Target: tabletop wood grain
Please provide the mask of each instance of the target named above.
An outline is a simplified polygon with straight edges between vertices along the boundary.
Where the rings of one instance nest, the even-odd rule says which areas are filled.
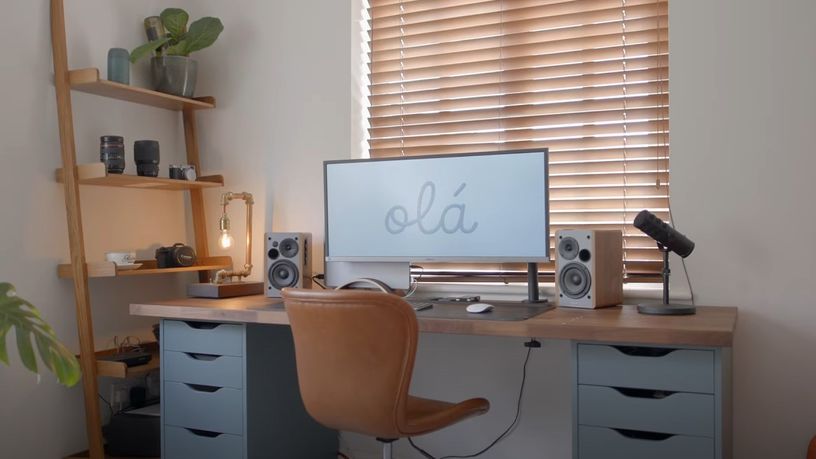
[[[527,320],[517,321],[502,321],[463,319],[418,318],[421,332],[472,335],[505,336],[643,344],[731,347],[738,314],[736,307],[697,306],[697,314],[688,316],[652,316],[639,314],[635,306],[625,305],[616,307],[593,310],[555,308]],[[256,296],[225,299],[186,298],[142,304],[130,304],[130,312],[134,315],[186,320],[216,321],[288,325],[289,321],[281,299]]]

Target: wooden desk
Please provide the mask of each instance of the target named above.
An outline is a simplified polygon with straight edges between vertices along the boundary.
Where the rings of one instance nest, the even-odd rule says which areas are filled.
[[[421,332],[472,335],[528,337],[573,340],[573,458],[592,459],[615,457],[640,458],[648,457],[729,459],[731,455],[731,347],[737,320],[736,307],[699,307],[693,316],[650,316],[638,314],[634,305],[596,310],[553,309],[523,321],[501,321],[418,317]],[[289,325],[289,321],[281,300],[258,296],[218,300],[188,298],[130,306],[130,314],[162,318],[163,348],[162,369],[163,385],[182,383],[212,384],[198,379],[220,374],[210,361],[197,362],[199,373],[188,369],[190,363],[180,359],[178,350],[193,355],[231,355],[218,347],[229,341],[226,336],[233,332],[242,337],[247,359],[257,361],[254,374],[244,365],[245,392],[255,406],[268,408],[261,418],[246,418],[244,425],[289,425],[292,414],[303,411],[298,403],[285,409],[263,399],[268,393],[289,394],[284,398],[299,401],[290,331],[288,327],[262,327],[266,324]],[[190,424],[183,427],[225,432],[199,424],[208,420],[202,416],[183,421],[165,420],[163,448],[186,452],[179,457],[191,457],[189,453],[209,439],[179,437],[173,422]],[[303,445],[288,444],[295,434],[273,437],[279,426],[262,436],[246,431],[237,436],[222,435],[218,439],[243,438],[245,451],[268,448],[291,448],[292,455],[303,454]],[[304,422],[295,431],[312,436],[309,446],[325,445],[326,452],[336,448],[336,436]],[[163,391],[163,405],[178,406],[180,397]],[[214,322],[217,328],[196,330],[204,322]],[[286,378],[283,382],[272,381],[267,373]],[[193,413],[198,405],[188,408]]]
[[[499,321],[420,318],[419,323],[421,332],[476,335],[529,337],[566,340],[685,346],[731,347],[737,320],[737,307],[698,307],[697,314],[690,316],[650,316],[638,314],[634,305],[594,310],[584,310],[556,308],[525,321]],[[280,300],[259,295],[255,296],[226,299],[210,299],[188,298],[157,302],[148,304],[131,304],[130,314],[172,319],[289,325],[289,320]]]

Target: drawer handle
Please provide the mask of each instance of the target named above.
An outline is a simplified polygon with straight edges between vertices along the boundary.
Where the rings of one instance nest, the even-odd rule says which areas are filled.
[[[195,329],[204,330],[211,330],[216,328],[222,324],[218,323],[208,322],[188,321],[184,321],[188,326]]]
[[[204,385],[199,384],[185,383],[188,387],[195,391],[200,392],[212,393],[216,392],[221,389],[221,387]]]
[[[221,357],[222,356],[210,354],[196,353],[185,352],[186,355],[191,358],[195,360],[204,361],[213,361]]]
[[[222,433],[190,428],[184,428],[194,435],[202,437],[213,438],[214,438],[218,437],[222,435]]]
[[[629,388],[611,387],[615,390],[626,397],[637,398],[658,399],[663,399],[667,398],[676,392],[671,391]]]
[[[611,346],[620,352],[626,355],[644,357],[663,357],[678,349],[666,348],[640,347],[638,346]]]
[[[651,432],[631,430],[625,429],[613,428],[612,430],[625,437],[633,439],[656,441],[663,441],[675,436],[674,434],[670,434]]]

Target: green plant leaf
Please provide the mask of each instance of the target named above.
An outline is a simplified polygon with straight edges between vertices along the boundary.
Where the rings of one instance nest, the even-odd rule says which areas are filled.
[[[18,352],[23,363],[26,368],[35,373],[38,373],[36,358],[31,341],[31,332],[18,326],[15,331],[17,342]]]
[[[25,300],[17,296],[14,287],[8,283],[0,283],[0,361],[8,365],[9,361],[7,353],[6,339],[10,330],[14,328],[20,358],[26,368],[33,372],[38,372],[36,356],[31,339],[35,341],[40,358],[47,369],[55,373],[59,382],[69,387],[75,385],[79,381],[81,374],[79,364],[75,356],[58,340],[55,332],[42,318],[37,308]]]
[[[130,60],[132,64],[136,62],[145,56],[171,41],[173,39],[168,36],[150,42],[142,45],[134,49],[130,54]]]
[[[165,28],[174,39],[180,40],[185,33],[189,16],[185,10],[177,8],[167,8],[159,15]]]
[[[11,327],[11,324],[6,324],[0,327],[0,362],[5,363],[3,364],[9,365],[9,361],[6,344],[6,338],[7,334]]]
[[[212,17],[205,17],[197,20],[191,24],[187,33],[183,40],[178,45],[184,45],[185,56],[192,53],[211,46],[216,40],[224,28],[220,19]]]

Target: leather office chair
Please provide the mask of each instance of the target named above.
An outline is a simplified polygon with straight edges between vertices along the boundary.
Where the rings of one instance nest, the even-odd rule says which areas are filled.
[[[816,436],[814,436],[811,440],[809,444],[807,455],[807,459],[816,459]]]
[[[476,398],[454,403],[415,397],[408,394],[413,370],[418,337],[417,319],[412,307],[395,295],[371,291],[283,289],[283,295],[293,334],[300,391],[307,411],[318,422],[330,428],[373,436],[383,443],[383,458],[391,458],[391,443],[397,439],[433,432],[489,410],[489,403],[486,399]]]

